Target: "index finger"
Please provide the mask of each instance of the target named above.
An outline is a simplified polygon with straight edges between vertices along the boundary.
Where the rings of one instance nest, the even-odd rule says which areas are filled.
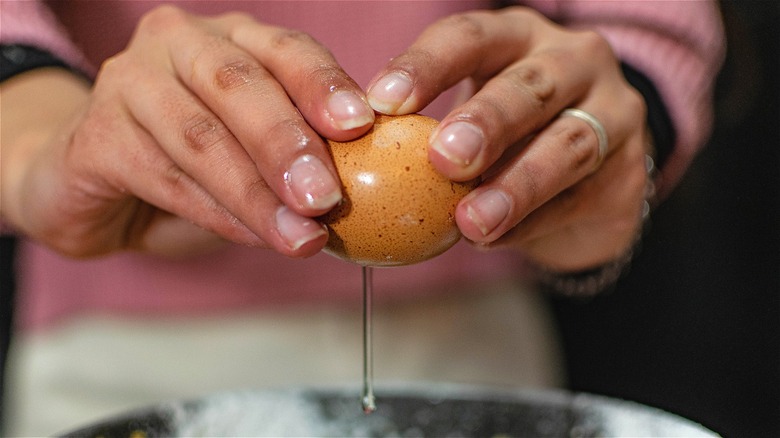
[[[368,100],[376,111],[386,114],[405,114],[419,111],[445,90],[453,86],[466,77],[490,77],[527,52],[532,34],[531,27],[508,23],[498,26],[496,20],[505,21],[501,12],[493,11],[474,11],[466,13],[453,15],[438,21],[426,29],[404,53],[394,58],[377,74],[368,86]],[[485,48],[490,48],[490,57],[485,56]]]
[[[374,121],[374,114],[361,88],[342,68],[327,48],[305,32],[258,23],[251,18],[240,15],[229,15],[223,18],[230,39],[253,56],[278,80],[308,123],[318,132],[327,138],[339,141],[351,140],[366,132]]]
[[[324,213],[340,200],[338,178],[321,135],[331,138],[355,137],[369,128],[374,116],[356,84],[346,75],[326,49],[305,35],[256,22],[251,17],[239,14],[228,14],[215,19],[201,19],[177,10],[165,11],[165,23],[181,24],[173,35],[171,55],[173,65],[179,77],[213,113],[203,127],[204,133],[227,132],[238,141],[228,144],[210,145],[199,149],[212,150],[213,161],[228,162],[225,158],[231,152],[233,167],[227,168],[193,156],[190,166],[198,169],[202,179],[211,181],[217,187],[225,177],[217,173],[238,174],[241,181],[255,181],[258,173],[270,189],[289,207],[301,215],[314,216]]]
[[[369,101],[378,109],[398,113],[418,111],[443,91],[465,78],[471,78],[481,88],[472,98],[454,110],[443,120],[431,139],[430,161],[442,173],[453,180],[468,180],[481,174],[500,158],[507,148],[543,127],[563,108],[584,97],[595,80],[595,61],[574,58],[593,54],[590,44],[598,38],[588,38],[563,30],[529,9],[517,7],[495,12],[478,11],[454,16],[434,24],[403,54],[389,63],[369,90]],[[571,69],[575,61],[580,68]],[[405,88],[408,94],[399,93]]]

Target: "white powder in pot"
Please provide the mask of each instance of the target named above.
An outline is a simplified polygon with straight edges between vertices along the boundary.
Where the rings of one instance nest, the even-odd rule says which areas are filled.
[[[319,436],[362,437],[379,435],[384,436],[400,436],[389,420],[380,414],[363,415],[357,400],[349,406],[354,410],[354,415],[349,415],[343,412],[347,406],[338,406],[340,412],[333,418],[326,418],[317,399],[306,395],[305,391],[270,391],[261,393],[253,392],[224,393],[207,398],[194,409],[187,409],[185,404],[174,408],[172,421],[175,435],[182,437],[217,437],[221,436],[240,437],[255,437],[262,436],[285,437]]]
[[[296,436],[327,435],[327,421],[323,419],[316,405],[301,394],[268,392],[270,393],[230,393],[207,398],[195,410],[187,411],[181,406],[174,416],[175,434],[183,437],[246,436]]]
[[[574,432],[585,432],[583,433],[572,433],[571,436],[591,436],[588,430],[598,430],[602,436],[624,436],[628,434],[635,436],[646,436],[681,437],[690,438],[699,437],[708,438],[720,436],[700,425],[667,412],[651,407],[628,401],[587,394],[581,394],[572,396],[572,404],[578,412],[587,413],[584,420]]]
[[[412,413],[413,423],[401,431],[391,402],[384,403],[378,411],[366,416],[360,408],[358,390],[353,397],[348,393],[326,393],[308,390],[284,390],[276,391],[223,393],[208,397],[194,404],[175,404],[168,407],[174,435],[185,437],[253,436],[298,437],[306,436],[331,437],[391,437],[423,436],[427,424],[438,421],[433,411],[419,410]],[[548,404],[557,412],[562,409],[575,413],[578,420],[569,432],[569,436],[663,436],[710,437],[718,435],[696,424],[660,410],[629,402],[584,394],[569,395],[565,393],[533,393],[531,399],[507,398],[506,403],[525,403]],[[555,424],[546,424],[542,418],[536,432],[544,434],[556,430]],[[495,412],[496,418],[507,413]],[[451,432],[451,436],[461,436],[458,432]],[[445,402],[449,397],[443,396]]]

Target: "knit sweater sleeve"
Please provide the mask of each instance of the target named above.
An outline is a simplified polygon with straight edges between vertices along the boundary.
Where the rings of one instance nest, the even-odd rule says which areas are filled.
[[[709,1],[690,1],[660,2],[650,1],[529,0],[522,3],[538,10],[561,24],[574,27],[594,29],[604,36],[622,61],[640,72],[652,82],[661,98],[673,125],[676,138],[661,170],[662,177],[658,186],[659,196],[664,197],[678,183],[693,159],[710,135],[713,122],[713,90],[715,79],[725,56],[725,39],[721,15],[716,3]]]
[[[34,47],[43,51],[47,52],[75,69],[86,72],[94,71],[81,52],[70,40],[65,30],[59,23],[56,17],[43,2],[26,0],[2,0],[0,4],[0,44],[5,46],[12,45],[21,45]]]

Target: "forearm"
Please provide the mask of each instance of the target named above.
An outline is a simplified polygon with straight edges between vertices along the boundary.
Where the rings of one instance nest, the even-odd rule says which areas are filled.
[[[31,170],[36,162],[43,157],[45,145],[61,132],[87,98],[89,93],[89,84],[79,76],[63,68],[41,68],[17,75],[0,84],[0,110],[2,117],[0,124],[0,196],[0,217],[4,223],[22,232],[28,231],[28,222],[23,204],[27,193],[24,185],[31,177]]]

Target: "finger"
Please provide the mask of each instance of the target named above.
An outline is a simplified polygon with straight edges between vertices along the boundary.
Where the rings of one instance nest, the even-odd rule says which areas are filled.
[[[530,141],[522,150],[510,159],[477,189],[462,199],[456,211],[456,220],[464,236],[476,242],[485,243],[493,242],[513,228],[532,212],[557,195],[592,173],[593,158],[598,148],[598,138],[592,128],[582,120],[571,117],[563,117],[557,119]]]
[[[131,172],[123,175],[140,175],[149,174],[148,178],[131,177],[123,181],[130,192],[161,209],[188,220],[233,242],[258,247],[273,248],[288,256],[308,256],[316,254],[327,241],[327,233],[323,227],[312,219],[296,215],[284,206],[267,190],[252,198],[257,218],[252,224],[255,231],[246,226],[242,220],[222,205],[207,191],[168,158],[150,137],[145,142],[144,158],[128,168]],[[171,219],[156,214],[155,220],[148,223],[148,228],[130,244],[137,247],[152,248],[175,247],[164,243],[178,237],[182,231],[182,225]],[[208,242],[201,235],[198,242]],[[240,211],[238,216],[245,216]]]
[[[646,199],[651,194],[647,193],[651,169],[648,169],[644,147],[646,140],[643,135],[636,135],[626,140],[627,144],[621,147],[604,162],[597,172],[591,174],[585,179],[559,193],[547,202],[527,215],[518,226],[506,233],[500,240],[510,239],[521,242],[528,242],[546,238],[561,229],[572,227],[586,215],[593,223],[608,224],[616,218],[629,218],[629,227],[634,227],[637,213],[644,210]]]
[[[231,240],[244,243],[245,239],[231,231],[235,223],[241,224],[269,246],[287,255],[296,256],[310,255],[321,249],[327,238],[325,229],[314,220],[301,216],[285,207],[267,184],[246,152],[219,119],[167,74],[155,74],[147,69],[121,91],[134,119],[144,127],[149,136],[144,142],[145,146],[132,155],[134,159],[141,162],[122,174],[130,176],[123,181],[131,192],[150,203],[194,222]],[[131,65],[124,66],[117,64],[114,68],[134,69]],[[143,91],[154,89],[154,94]]]
[[[535,133],[560,113],[563,108],[588,104],[599,107],[602,122],[612,128],[635,127],[636,123],[611,123],[615,118],[626,119],[612,113],[630,111],[639,106],[632,102],[626,102],[627,107],[622,107],[623,101],[632,99],[631,93],[620,76],[618,66],[606,42],[599,35],[583,33],[577,37],[575,46],[569,46],[565,53],[558,50],[536,50],[506,68],[485,83],[482,89],[469,100],[451,112],[442,122],[432,136],[429,157],[434,166],[445,175],[455,179],[468,179],[482,173],[502,156],[508,147],[523,138]],[[596,148],[590,158],[593,168],[601,157]],[[579,61],[571,58],[585,52],[594,59]],[[595,99],[604,100],[604,95],[614,99],[611,104],[603,105]],[[642,116],[640,113],[629,112],[629,117]],[[577,69],[570,69],[571,64],[582,65]],[[571,56],[563,56],[570,51]]]
[[[467,180],[482,174],[502,156],[510,146],[535,133],[557,114],[560,108],[566,106],[571,96],[581,95],[587,88],[587,77],[567,78],[544,56],[535,56],[512,65],[487,82],[484,87],[466,102],[453,110],[439,125],[432,135],[430,141],[429,158],[434,167],[447,177],[456,180]]]
[[[177,32],[171,34],[172,44],[170,51],[175,72],[188,89],[194,93],[205,108],[171,121],[175,131],[184,131],[186,137],[171,145],[183,144],[190,152],[175,161],[187,160],[186,171],[200,179],[225,179],[220,171],[237,175],[233,180],[227,180],[222,184],[239,183],[243,181],[244,185],[232,186],[233,192],[247,189],[259,173],[270,188],[284,203],[301,215],[310,216],[322,215],[341,200],[340,183],[323,140],[306,122],[290,101],[286,91],[272,75],[250,54],[235,45],[227,38],[213,35],[201,27],[193,24],[193,19],[181,12],[174,11],[166,24],[178,24]],[[182,112],[194,107],[190,102],[178,106]]]
[[[78,156],[72,157],[76,165],[100,176],[115,191],[96,195],[104,203],[115,203],[116,207],[107,206],[106,208],[125,209],[124,216],[134,216],[133,227],[120,236],[127,241],[115,243],[117,248],[128,246],[138,248],[147,228],[149,216],[141,204],[145,203],[183,218],[234,242],[252,246],[266,246],[262,240],[215,200],[207,191],[179,168],[158,145],[148,131],[140,127],[135,119],[127,113],[125,108],[104,104],[113,99],[111,72],[106,71],[115,68],[122,68],[120,60],[117,65],[105,66],[95,86],[95,101],[79,132],[84,131],[93,141],[83,141],[84,134],[76,134],[74,141],[86,146],[87,155],[91,157],[89,162]],[[105,216],[110,220],[123,215],[118,212]]]
[[[429,157],[433,165],[447,177],[457,180],[468,180],[482,173],[502,156],[506,148],[541,128],[562,109],[583,100],[597,76],[595,70],[611,64],[612,76],[617,76],[617,65],[606,42],[598,35],[586,33],[574,35],[545,22],[536,14],[521,8],[512,8],[505,12],[469,14],[441,22],[389,67],[414,70],[414,91],[406,104],[413,103],[412,107],[402,110],[416,110],[418,105],[426,105],[440,90],[434,84],[443,77],[447,86],[467,75],[484,84],[478,93],[447,116],[432,136]],[[455,55],[438,55],[439,46],[450,40],[463,41]],[[585,66],[575,70],[570,67],[575,64]],[[575,62],[585,56],[593,58]]]
[[[643,164],[644,156],[631,152],[638,149],[626,146],[617,154],[612,155],[604,164],[600,171],[557,195],[524,218],[520,223],[490,245],[497,247],[508,245],[523,248],[527,255],[538,263],[558,271],[577,271],[604,264],[624,254],[634,241],[640,228],[645,210],[644,192],[648,176]]]
[[[477,11],[450,16],[435,23],[424,31],[411,47],[402,54],[392,59],[369,85],[368,98],[373,108],[385,114],[404,114],[419,111],[442,92],[467,77],[489,77],[523,55],[528,49],[532,29],[520,22],[514,25],[507,23],[504,14],[491,11]],[[490,48],[490,56],[486,56],[485,48]]]
[[[230,15],[222,19],[232,41],[256,58],[283,86],[285,91],[310,125],[323,136],[338,141],[350,140],[366,132],[374,121],[374,113],[360,87],[349,77],[329,51],[306,33],[293,30],[259,24],[247,17]]]
[[[458,180],[471,178],[482,173],[502,156],[508,147],[523,138],[535,133],[566,107],[575,106],[593,92],[595,74],[589,74],[584,68],[573,71],[567,67],[568,62],[557,53],[540,52],[532,54],[509,66],[492,78],[469,100],[455,109],[442,121],[437,130],[432,136],[429,156],[433,165],[446,176]],[[591,160],[595,166],[597,155],[593,154]]]

